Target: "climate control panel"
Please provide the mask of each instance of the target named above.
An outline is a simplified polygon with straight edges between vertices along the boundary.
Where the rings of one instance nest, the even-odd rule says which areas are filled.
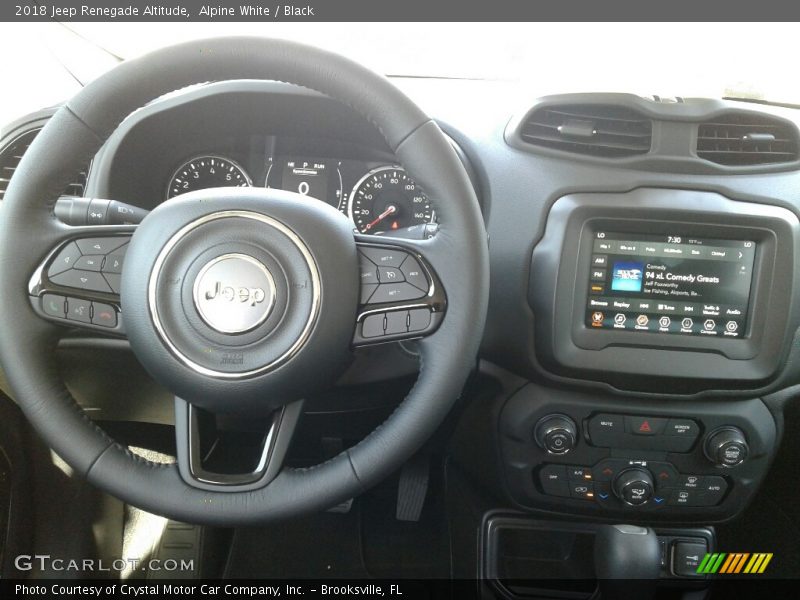
[[[765,476],[777,445],[777,428],[770,412],[760,399],[736,399],[709,401],[655,401],[547,388],[531,383],[516,392],[504,405],[499,420],[501,466],[508,495],[518,507],[560,513],[593,514],[631,519],[703,519],[706,523],[727,519],[742,510]]]
[[[537,471],[538,484],[543,493],[550,496],[588,500],[602,507],[622,509],[626,508],[657,509],[667,506],[684,507],[706,507],[720,505],[729,488],[728,479],[719,475],[700,475],[688,473],[680,473],[674,465],[668,462],[610,458],[605,459],[590,467],[572,465],[544,464]]]

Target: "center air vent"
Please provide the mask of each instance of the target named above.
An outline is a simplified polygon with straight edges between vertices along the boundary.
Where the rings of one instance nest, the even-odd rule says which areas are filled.
[[[529,144],[574,153],[610,158],[618,158],[649,153],[651,147],[652,133],[652,121],[634,110],[614,105],[555,105],[542,107],[532,112],[524,122],[520,131],[520,138]]]
[[[698,128],[697,153],[699,157],[718,164],[730,166],[746,166],[793,162],[798,159],[798,134],[796,128],[789,123],[779,119],[747,113],[733,113],[718,117],[709,122],[701,123]]]
[[[11,143],[0,149],[0,201],[2,201],[8,186],[9,182],[19,163],[22,157],[40,130],[41,129],[34,129],[26,132],[15,138]],[[67,186],[64,192],[65,195],[80,196],[84,195],[87,173],[85,169],[76,176],[74,181]]]

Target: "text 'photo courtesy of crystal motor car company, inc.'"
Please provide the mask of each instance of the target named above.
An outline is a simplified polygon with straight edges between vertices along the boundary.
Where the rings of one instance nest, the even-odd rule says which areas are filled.
[[[727,600],[796,598],[800,569],[798,486],[800,392],[800,80],[792,75],[800,9],[768,0],[749,7],[709,0],[693,7],[603,2],[471,4],[334,0],[284,5],[205,5],[193,0],[116,3],[58,0],[53,3],[0,5],[3,87],[0,114],[0,589],[3,598],[350,598],[525,600]]]

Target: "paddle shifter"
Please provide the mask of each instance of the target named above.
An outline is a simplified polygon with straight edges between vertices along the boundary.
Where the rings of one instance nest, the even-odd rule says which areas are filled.
[[[658,539],[653,529],[630,525],[612,525],[599,528],[596,535],[594,550],[596,575],[599,581],[602,600],[646,600],[654,597],[660,569],[660,556]]]

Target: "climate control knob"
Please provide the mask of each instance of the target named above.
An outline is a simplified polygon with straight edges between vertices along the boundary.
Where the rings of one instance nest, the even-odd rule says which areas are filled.
[[[560,414],[554,414],[546,416],[539,420],[534,430],[534,438],[538,445],[551,454],[565,454],[575,447],[577,440],[577,429],[575,423],[570,417]]]
[[[729,426],[716,429],[707,435],[704,446],[705,456],[718,467],[734,467],[742,463],[747,458],[749,450],[744,434],[740,429]]]
[[[653,495],[654,491],[653,478],[648,470],[641,468],[632,468],[624,471],[618,475],[613,484],[613,489],[616,496],[623,502],[631,506],[638,506],[643,505],[648,502]]]

